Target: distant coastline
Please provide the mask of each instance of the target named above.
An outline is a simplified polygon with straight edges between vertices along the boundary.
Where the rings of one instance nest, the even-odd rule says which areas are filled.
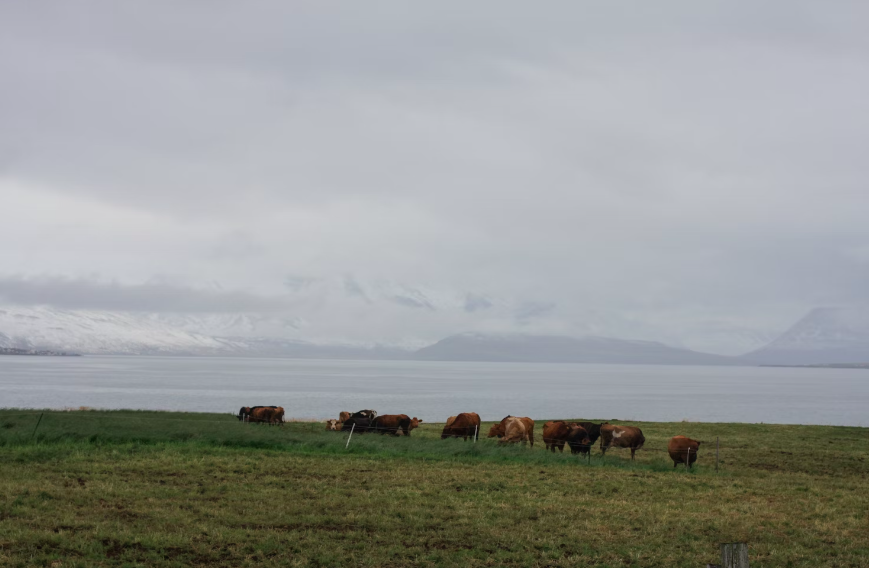
[[[33,356],[53,356],[76,357],[81,355],[77,353],[70,353],[57,351],[47,350],[24,349],[16,348],[0,347],[0,355],[10,355]]]
[[[775,364],[763,364],[758,366],[765,367],[775,367],[798,368],[828,368],[851,369],[869,369],[869,363],[834,363],[832,364],[815,364],[797,365]]]

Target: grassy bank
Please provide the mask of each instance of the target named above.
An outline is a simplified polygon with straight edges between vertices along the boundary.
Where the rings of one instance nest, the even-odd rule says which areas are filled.
[[[35,429],[40,414],[0,410],[0,565],[19,566],[339,566],[701,566],[716,560],[718,542],[749,541],[753,566],[869,566],[869,429],[832,427],[686,423],[640,423],[648,442],[632,464],[626,451],[611,450],[603,460],[596,449],[590,464],[573,456],[546,453],[540,440],[543,420],[538,422],[536,448],[501,447],[486,438],[477,443],[438,439],[441,425],[425,424],[409,438],[354,436],[347,450],[344,434],[325,432],[320,424],[295,423],[278,428],[239,423],[229,415],[141,412],[46,412]],[[704,440],[696,470],[674,469],[663,448],[674,433]],[[721,439],[720,472],[714,472],[714,438]]]

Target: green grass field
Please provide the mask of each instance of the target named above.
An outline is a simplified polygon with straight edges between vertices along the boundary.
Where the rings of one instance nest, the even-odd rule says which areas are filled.
[[[537,421],[535,448],[503,447],[482,437],[478,443],[439,439],[441,424],[425,424],[408,438],[357,434],[345,450],[346,434],[325,431],[323,424],[289,423],[282,428],[240,423],[230,415],[123,411],[46,412],[34,433],[40,413],[0,410],[0,566],[373,566],[575,566],[700,567],[717,560],[719,542],[748,541],[753,567],[869,567],[869,428],[695,423],[639,423],[648,441],[633,464],[626,450],[611,449],[603,460],[596,448],[590,461],[543,451],[542,420]],[[665,451],[667,439],[677,433],[704,441],[695,470],[674,469]],[[715,437],[720,437],[720,472],[715,471]]]

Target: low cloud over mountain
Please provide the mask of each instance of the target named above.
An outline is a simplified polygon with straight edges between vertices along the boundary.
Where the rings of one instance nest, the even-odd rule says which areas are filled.
[[[0,1],[0,304],[110,314],[106,316],[211,321],[243,315],[245,334],[297,341],[425,345],[463,331],[575,337],[616,337],[730,355],[752,350],[817,305],[867,305],[869,159],[868,3],[846,0],[835,5],[802,1],[714,2],[594,3],[563,2],[548,10],[528,2],[304,2],[141,2],[64,0],[47,8],[40,2]]]

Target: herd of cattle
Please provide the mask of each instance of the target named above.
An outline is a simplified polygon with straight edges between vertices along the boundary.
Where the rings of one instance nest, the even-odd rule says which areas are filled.
[[[632,461],[636,451],[643,447],[645,438],[640,428],[632,426],[613,425],[606,422],[598,424],[586,421],[574,422],[557,420],[546,422],[543,427],[543,440],[547,450],[563,452],[566,444],[573,454],[589,454],[593,445],[599,439],[602,456],[611,447],[630,449]],[[330,431],[344,431],[362,434],[367,432],[409,436],[423,421],[405,414],[393,415],[379,415],[373,410],[363,410],[353,413],[341,412],[338,419],[326,420],[326,429]],[[508,416],[499,423],[492,426],[487,434],[489,438],[498,437],[501,444],[516,443],[528,443],[533,449],[535,421],[527,417]],[[479,438],[481,419],[477,413],[461,413],[448,418],[441,434],[441,439],[452,438]],[[679,463],[691,467],[696,460],[700,442],[683,436],[675,436],[668,442],[668,452],[676,467]],[[275,424],[283,423],[284,408],[271,406],[241,407],[237,418],[242,421]]]

